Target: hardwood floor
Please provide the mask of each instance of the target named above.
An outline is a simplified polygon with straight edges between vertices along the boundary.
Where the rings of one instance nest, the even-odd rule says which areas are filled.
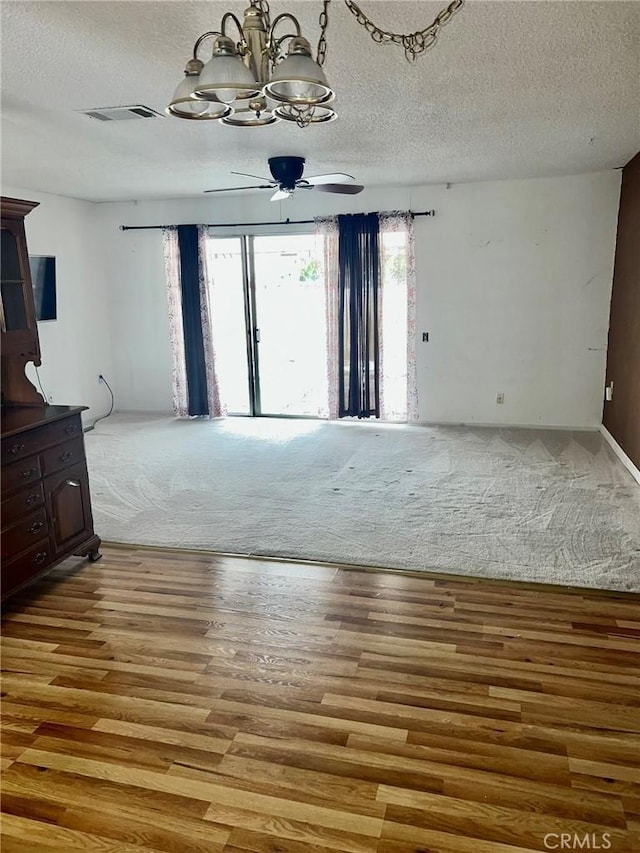
[[[3,853],[30,851],[200,851],[206,853],[310,853],[323,850],[356,853],[504,853],[569,849],[640,852],[640,595],[578,591],[442,576],[412,576],[186,553],[111,546],[96,565],[68,563],[9,603],[3,622]]]

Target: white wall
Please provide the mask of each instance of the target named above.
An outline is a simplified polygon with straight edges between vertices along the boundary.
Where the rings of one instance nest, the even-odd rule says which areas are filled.
[[[169,351],[161,231],[120,232],[119,225],[237,222],[307,218],[331,213],[397,209],[436,209],[436,217],[415,219],[417,282],[417,361],[421,421],[595,427],[601,422],[609,307],[620,182],[618,171],[567,177],[426,187],[368,190],[356,197],[339,197],[315,193],[300,193],[287,203],[271,204],[267,194],[164,201],[97,205],[103,233],[110,248],[107,263],[113,342],[113,360],[120,409],[171,410],[171,355]],[[496,393],[505,393],[505,405],[496,405]],[[421,343],[421,331],[429,331],[429,343]]]
[[[38,323],[42,362],[38,372],[49,402],[67,405],[86,405],[91,409],[83,414],[84,423],[89,423],[108,410],[110,399],[106,387],[98,381],[98,374],[104,375],[115,390],[111,354],[111,338],[108,319],[108,283],[105,261],[105,242],[97,215],[97,206],[91,203],[12,187],[2,187],[2,195],[41,202],[24,220],[29,254],[56,256],[57,320]],[[37,381],[33,365],[29,365],[26,373],[37,388]]]
[[[583,176],[454,186],[440,198],[437,220],[422,227],[424,235],[417,262],[421,286],[418,310],[421,325],[433,327],[433,348],[420,359],[421,416],[428,420],[592,427],[601,424],[609,311],[620,184],[619,171]],[[505,405],[496,405],[496,393],[505,393]]]

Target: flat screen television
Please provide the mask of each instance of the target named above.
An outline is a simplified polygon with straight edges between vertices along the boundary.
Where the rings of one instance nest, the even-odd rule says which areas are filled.
[[[47,320],[55,320],[57,316],[56,283],[56,258],[49,256],[29,256],[31,274],[36,315],[36,320],[40,321]]]

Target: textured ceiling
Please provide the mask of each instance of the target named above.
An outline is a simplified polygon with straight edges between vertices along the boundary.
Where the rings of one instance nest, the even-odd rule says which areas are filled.
[[[436,47],[408,65],[399,46],[376,46],[340,0],[332,1],[326,74],[338,93],[338,122],[304,130],[284,123],[261,129],[232,129],[213,122],[187,122],[169,118],[103,123],[74,112],[82,109],[140,103],[162,111],[178,82],[197,35],[218,26],[221,15],[230,8],[240,16],[247,2],[184,2],[17,2],[5,0],[0,4],[2,28],[3,183],[98,201],[198,196],[204,188],[236,185],[231,169],[263,174],[268,155],[295,154],[307,157],[307,173],[347,171],[369,186],[439,183],[574,173],[620,167],[640,149],[640,2],[489,2],[470,0],[442,31]],[[360,5],[386,29],[410,31],[429,23],[445,3],[362,0]],[[298,15],[305,31],[315,43],[320,0],[272,0],[272,14],[288,10]]]

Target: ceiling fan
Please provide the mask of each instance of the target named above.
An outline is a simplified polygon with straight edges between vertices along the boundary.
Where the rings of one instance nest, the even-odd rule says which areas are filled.
[[[355,195],[363,191],[364,186],[352,183],[353,176],[341,173],[319,175],[303,178],[305,158],[293,156],[280,156],[268,158],[268,164],[272,177],[271,179],[239,172],[230,173],[258,179],[265,182],[259,185],[206,190],[204,192],[208,193],[227,192],[241,190],[276,189],[271,198],[271,202],[289,199],[295,190],[318,190],[323,192]]]

